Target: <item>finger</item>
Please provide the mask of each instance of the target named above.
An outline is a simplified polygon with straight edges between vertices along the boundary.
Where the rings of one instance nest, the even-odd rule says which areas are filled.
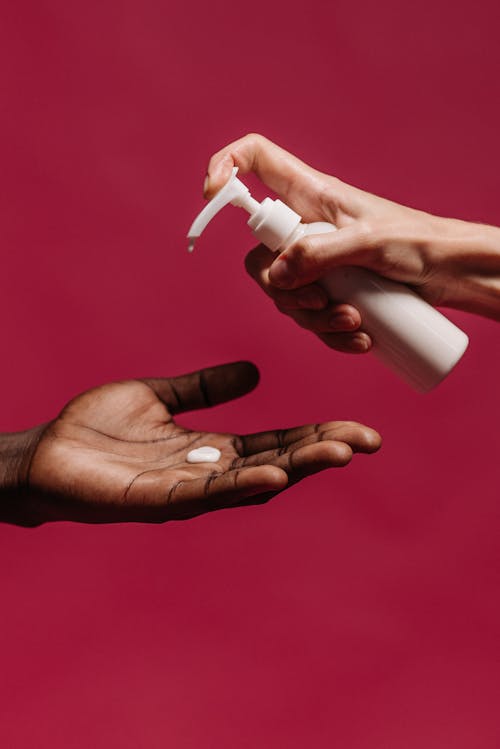
[[[283,490],[288,482],[288,477],[285,471],[276,466],[268,465],[258,466],[238,469],[176,484],[164,499],[161,515],[167,519],[185,518],[216,510],[234,506],[248,498],[264,494],[275,493]]]
[[[126,499],[117,509],[120,518],[145,522],[163,522],[168,520],[189,518],[212,510],[230,506],[255,495],[274,493],[282,490],[287,485],[288,479],[286,472],[275,466],[266,465],[232,470],[225,472],[214,472],[203,477],[181,479],[172,484],[170,469],[152,470],[140,475],[133,483],[126,495]]]
[[[384,254],[381,241],[368,227],[356,222],[334,232],[308,236],[299,240],[277,257],[269,270],[269,279],[272,284],[281,289],[293,289],[313,282],[324,276],[330,271],[339,266],[348,265],[362,266],[383,273],[384,269]]]
[[[317,443],[308,445],[291,450],[283,455],[273,463],[287,472],[289,479],[289,483],[295,482],[305,477],[329,468],[345,467],[352,460],[353,452],[349,445],[340,441],[324,440]]]
[[[228,181],[233,166],[238,166],[242,175],[253,172],[286,203],[295,210],[307,221],[327,218],[336,222],[336,204],[347,196],[349,188],[338,180],[314,169],[290,153],[259,134],[249,134],[228,145],[212,156],[208,166],[204,189],[206,198],[211,198]],[[317,202],[317,195],[324,196],[327,189],[330,199],[312,209],[312,203]],[[321,208],[327,208],[327,214],[321,212]],[[328,214],[330,207],[332,212]]]
[[[324,467],[343,467],[351,460],[353,452],[348,444],[340,441],[322,439],[316,440],[312,436],[299,443],[281,449],[266,451],[234,462],[235,467],[241,465],[248,466],[273,465],[286,471],[289,476],[302,470],[314,473],[318,464]],[[328,465],[324,464],[327,458]]]
[[[192,373],[171,378],[148,379],[144,381],[166,405],[172,414],[209,407],[232,400],[249,392],[255,388],[259,379],[259,374],[255,365],[249,362],[237,362],[200,370]]]
[[[324,441],[319,444],[306,446],[291,450],[275,460],[274,465],[281,467],[287,473],[289,487],[306,477],[330,468],[337,468],[344,467],[350,462],[353,453],[349,446],[340,442]],[[253,498],[240,501],[238,506],[247,506],[253,504],[263,504],[273,498],[278,492],[269,493],[262,493]]]
[[[270,296],[281,309],[324,309],[329,303],[327,292],[320,286],[316,284],[311,284],[290,292],[277,289],[269,280],[269,269],[273,262],[275,255],[263,245],[259,245],[248,253],[245,259],[246,270],[252,278],[256,281],[266,294]]]
[[[353,307],[344,304],[342,305],[332,305],[328,309],[321,311],[312,311],[288,310],[277,305],[278,309],[286,314],[290,317],[302,328],[318,333],[345,332],[351,333],[357,330],[361,324],[361,317],[358,311]]]
[[[289,448],[317,442],[323,439],[328,439],[347,442],[355,452],[373,452],[380,446],[381,438],[376,431],[360,423],[349,421],[332,421],[319,424],[312,424],[288,429],[268,431],[239,436],[238,451],[242,457],[246,458],[269,451],[283,451]]]
[[[280,311],[287,312],[291,310],[322,310],[328,307],[329,299],[326,290],[318,284],[312,284],[290,291],[284,291],[275,287],[269,280],[269,270],[274,258],[274,253],[270,252],[264,245],[259,245],[247,254],[245,261],[247,272],[273,300]],[[356,308],[346,304],[338,304],[330,307],[328,311],[316,318],[312,315],[309,323],[307,315],[300,319],[302,326],[315,331],[350,331],[357,329],[361,324],[361,317]],[[333,322],[333,316],[337,317]]]
[[[227,181],[234,166],[238,166],[242,175],[253,172],[269,187],[281,197],[286,198],[294,181],[300,181],[304,188],[308,182],[312,186],[317,184],[318,179],[325,176],[260,134],[251,133],[229,144],[212,156],[207,169],[207,173],[209,180],[206,186],[206,197],[212,197],[223,185]]]
[[[365,354],[371,350],[373,343],[371,339],[367,333],[362,331],[357,331],[354,333],[317,333],[318,337],[330,348],[342,353],[357,354]]]
[[[321,432],[321,436],[322,440],[330,440],[346,442],[354,453],[372,454],[381,448],[382,439],[379,433],[373,429],[365,425],[352,421],[340,421],[327,424]]]

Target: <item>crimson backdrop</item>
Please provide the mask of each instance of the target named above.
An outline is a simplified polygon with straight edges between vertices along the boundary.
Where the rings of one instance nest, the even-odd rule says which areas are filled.
[[[372,361],[338,356],[278,315],[244,273],[241,257],[252,242],[237,211],[213,224],[194,257],[184,253],[186,228],[202,204],[200,188],[209,154],[249,130],[258,130],[323,169],[374,192],[439,213],[500,224],[499,6],[497,0],[469,4],[452,0],[417,3],[334,0],[295,5],[285,2],[227,3],[132,1],[3,0],[0,12],[0,231],[3,262],[1,305],[3,347],[1,429],[14,431],[51,418],[70,396],[97,383],[123,377],[172,374],[243,357],[257,362],[263,375],[259,390],[243,400],[184,420],[213,428],[251,430],[330,418],[354,418],[376,426],[385,436],[383,452],[306,481],[268,506],[219,513],[180,525],[92,527],[58,524],[33,530],[0,527],[1,652],[0,742],[10,748],[199,748],[486,749],[498,747],[499,605],[498,485],[500,326],[463,314],[450,315],[471,335],[470,352],[456,373],[431,396],[415,395]]]

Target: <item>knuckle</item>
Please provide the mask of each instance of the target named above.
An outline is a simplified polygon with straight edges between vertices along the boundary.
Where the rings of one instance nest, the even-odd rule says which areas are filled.
[[[381,268],[386,270],[391,268],[394,264],[394,254],[391,247],[386,244],[381,244],[383,245],[377,246],[375,255],[376,257],[377,265]]]
[[[315,248],[315,242],[311,238],[305,237],[295,244],[287,253],[289,262],[291,263],[295,271],[300,274],[314,268],[317,263]]]
[[[248,151],[253,154],[257,154],[265,144],[267,139],[257,132],[249,132],[236,142],[234,150],[239,153],[242,149],[244,153]]]
[[[389,272],[398,268],[401,263],[401,253],[402,247],[397,245],[399,244],[386,239],[385,240],[377,242],[373,250],[374,264],[378,270],[385,272]]]
[[[361,249],[370,249],[376,247],[380,241],[380,230],[378,226],[369,220],[364,219],[357,224],[357,243]]]
[[[244,140],[246,140],[252,143],[261,143],[264,139],[262,135],[261,134],[254,131],[251,131],[244,136]]]
[[[369,250],[381,252],[391,244],[391,228],[386,221],[370,221],[364,220],[360,226],[360,240],[363,246]]]
[[[388,235],[387,228],[382,226],[377,222],[371,222],[365,220],[358,225],[355,243],[357,248],[357,253],[358,257],[365,258],[369,261],[369,266],[375,270],[385,270],[393,265],[394,261],[394,253],[392,243]]]
[[[243,137],[247,140],[254,141],[256,141],[262,139],[262,135],[252,130]]]
[[[334,221],[336,221],[338,212],[340,207],[339,200],[339,196],[342,184],[338,178],[330,175],[325,175],[321,184],[318,197],[320,206],[323,213],[327,216],[331,216]]]

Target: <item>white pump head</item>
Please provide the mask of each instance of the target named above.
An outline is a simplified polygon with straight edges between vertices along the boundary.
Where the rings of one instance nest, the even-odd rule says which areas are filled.
[[[252,215],[259,207],[259,203],[252,198],[248,189],[236,176],[239,167],[234,167],[230,178],[224,186],[204,208],[193,222],[188,233],[189,244],[188,249],[191,252],[194,248],[195,242],[215,215],[223,208],[230,203],[244,208]]]
[[[248,189],[236,176],[238,168],[234,167],[230,178],[224,186],[205,207],[193,222],[188,233],[189,244],[187,249],[191,252],[194,248],[195,242],[212,219],[221,209],[230,204],[243,208],[250,214],[249,225],[258,239],[273,251],[279,250],[301,222],[301,217],[281,201],[267,198],[261,203],[253,199]]]

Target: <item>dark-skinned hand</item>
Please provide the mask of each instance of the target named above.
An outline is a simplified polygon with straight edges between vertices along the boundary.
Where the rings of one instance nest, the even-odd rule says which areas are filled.
[[[244,435],[201,432],[185,428],[175,421],[176,415],[186,411],[204,408],[234,399],[252,390],[258,382],[258,372],[252,363],[238,362],[171,378],[137,380],[107,384],[84,393],[71,401],[54,421],[23,433],[1,436],[0,441],[2,491],[0,518],[7,522],[30,526],[53,520],[65,520],[96,523],[129,521],[158,522],[190,518],[203,513],[224,508],[265,502],[302,478],[327,468],[346,466],[354,452],[370,453],[378,449],[381,439],[375,431],[357,423],[340,421]],[[223,453],[219,462],[194,464],[186,462],[187,452],[201,445],[215,446]]]

